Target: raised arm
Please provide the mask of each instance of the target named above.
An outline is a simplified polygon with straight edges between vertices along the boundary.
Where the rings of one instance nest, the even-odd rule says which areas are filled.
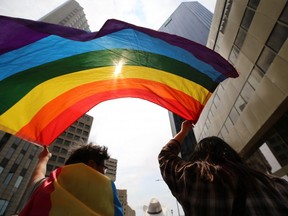
[[[41,153],[40,153],[38,157],[39,159],[38,163],[34,171],[30,180],[30,185],[36,184],[38,181],[44,178],[45,178],[46,171],[46,167],[49,159],[52,155],[49,151],[47,146],[46,145]]]

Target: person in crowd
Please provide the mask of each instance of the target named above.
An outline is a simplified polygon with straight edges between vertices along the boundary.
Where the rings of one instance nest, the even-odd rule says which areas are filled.
[[[163,178],[173,194],[181,205],[186,215],[201,216],[238,216],[272,216],[280,216],[288,215],[288,182],[284,179],[257,171],[244,164],[238,153],[223,140],[221,138],[213,136],[202,139],[195,147],[189,160],[185,161],[179,157],[182,142],[189,132],[193,127],[192,123],[186,120],[182,122],[181,129],[162,149],[158,157],[160,169]]]
[[[144,215],[147,216],[165,216],[166,214],[166,207],[161,205],[158,199],[154,198],[152,198],[148,206],[146,205],[143,206]]]
[[[79,215],[86,216],[84,215],[122,216],[124,215],[122,207],[118,197],[117,191],[113,181],[104,175],[106,170],[105,161],[110,158],[107,147],[90,144],[82,144],[71,151],[71,154],[66,161],[64,166],[58,168],[50,173],[49,177],[45,177],[47,164],[51,154],[46,146],[39,155],[39,160],[30,181],[30,186],[33,192],[29,200],[20,213],[19,216],[44,215]]]

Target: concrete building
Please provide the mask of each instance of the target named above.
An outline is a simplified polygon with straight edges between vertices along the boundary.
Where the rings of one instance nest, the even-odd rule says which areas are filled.
[[[0,180],[2,183],[0,186],[0,215],[12,215],[23,205],[23,201],[28,198],[23,197],[27,187],[30,178],[34,170],[38,160],[38,155],[42,149],[38,146],[7,133],[0,131]],[[68,148],[72,143],[81,139],[87,142],[89,135],[93,120],[92,116],[84,115],[62,134],[51,144],[49,148],[53,155],[49,161],[47,166],[48,174],[49,174],[51,170],[63,164],[67,156]],[[75,131],[72,133],[71,131],[75,126]],[[73,134],[72,139],[69,135]],[[79,134],[80,130],[81,128],[81,134]]]
[[[288,76],[285,69],[288,68],[288,7],[287,0],[218,0],[216,6],[207,44],[208,47],[216,51],[231,62],[240,74],[238,78],[225,80],[216,90],[208,102],[194,130],[197,140],[207,136],[215,135],[223,138],[245,158],[249,159],[252,155],[261,153],[264,157],[264,161],[269,162],[271,169],[267,171],[287,179],[288,167],[288,98]]]
[[[205,46],[206,45],[212,20],[213,14],[196,0],[191,2],[182,2],[160,28],[159,31],[177,35],[188,39],[196,42]],[[181,154],[183,159],[188,159],[189,155],[194,148],[196,141],[194,133],[190,132],[183,142],[181,150]],[[184,119],[179,116],[169,112],[169,116],[171,125],[172,134],[174,135],[181,130],[181,124]]]
[[[38,154],[40,153],[41,149],[37,146],[10,134],[0,131],[0,192],[0,215],[10,215],[14,214],[17,208],[26,189],[27,185],[37,163],[38,159]]]
[[[116,181],[117,167],[117,159],[111,158],[109,158],[106,162],[105,160],[105,164],[108,168],[105,175],[109,177],[109,178],[115,182]]]
[[[49,176],[50,172],[59,167],[64,165],[64,163],[69,156],[69,149],[73,148],[73,145],[78,142],[83,143],[87,143],[92,125],[93,121],[93,117],[86,114],[85,114],[75,122],[65,131],[49,146],[49,149],[52,154],[52,156],[48,162],[46,175]]]
[[[124,216],[134,216],[136,215],[135,210],[131,209],[132,208],[128,205],[127,198],[127,190],[125,189],[119,189],[117,190],[119,198],[119,199],[122,205],[124,213]]]
[[[59,24],[59,25],[71,27],[87,31],[90,31],[86,16],[83,9],[76,0],[69,0],[64,3],[46,15],[38,20],[42,21],[55,24]]]

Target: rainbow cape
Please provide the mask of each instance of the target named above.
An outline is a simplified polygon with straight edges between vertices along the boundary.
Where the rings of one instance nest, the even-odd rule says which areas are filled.
[[[46,216],[50,215],[57,216],[80,216],[90,215],[99,216],[122,216],[124,215],[122,207],[118,197],[117,191],[113,182],[108,177],[101,174],[85,164],[80,163],[78,164],[74,164],[61,167],[53,171],[50,175],[35,191],[28,202],[18,216]]]
[[[137,26],[117,20],[112,19],[107,21],[99,32],[87,32],[71,28],[35,21],[0,16],[0,129],[27,140],[43,145],[48,145],[77,119],[96,105],[107,100],[126,97],[139,98],[155,103],[180,116],[196,123],[205,104],[219,83],[229,77],[237,77],[238,73],[227,61],[218,54],[206,47],[181,37]]]

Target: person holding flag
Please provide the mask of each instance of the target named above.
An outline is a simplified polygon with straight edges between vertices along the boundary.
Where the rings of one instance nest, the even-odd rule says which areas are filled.
[[[39,161],[33,174],[30,181],[30,186],[34,188],[31,196],[28,202],[18,216],[34,216],[57,215],[61,216],[70,215],[81,216],[90,215],[120,216],[124,215],[121,203],[120,203],[115,185],[111,179],[104,175],[107,168],[104,162],[110,158],[107,152],[107,147],[103,146],[94,145],[92,143],[78,147],[73,150],[70,156],[65,163],[65,166],[60,167],[50,173],[49,177],[45,177],[47,163],[51,155],[46,146],[39,156]]]

